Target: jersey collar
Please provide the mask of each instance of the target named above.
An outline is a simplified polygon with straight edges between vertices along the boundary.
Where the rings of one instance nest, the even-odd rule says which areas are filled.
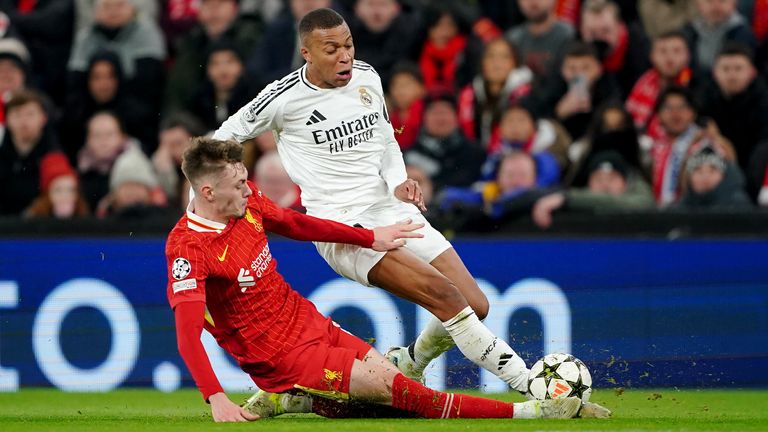
[[[306,74],[307,64],[305,63],[302,67],[299,74],[301,80],[306,86],[315,91],[319,91],[322,90],[318,87],[309,82],[309,81],[306,76]]]
[[[226,227],[228,225],[218,222],[209,220],[194,213],[194,203],[191,199],[186,211],[188,228],[198,232],[215,232],[220,234]]]

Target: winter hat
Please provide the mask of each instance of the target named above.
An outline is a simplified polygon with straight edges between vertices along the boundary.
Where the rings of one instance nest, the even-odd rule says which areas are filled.
[[[158,186],[158,180],[150,161],[138,147],[131,147],[119,156],[114,165],[110,177],[110,190],[114,191],[121,185],[128,182],[133,182],[142,184],[152,189]]]
[[[706,164],[712,165],[721,172],[725,172],[726,166],[724,159],[711,147],[707,146],[694,153],[688,160],[686,164],[686,172],[691,173],[696,169]]]
[[[0,40],[0,59],[11,59],[26,75],[29,68],[30,56],[29,52],[24,44],[20,40],[13,38],[4,38]]]
[[[57,178],[64,176],[71,176],[77,179],[77,173],[70,164],[66,156],[60,152],[52,152],[43,157],[40,164],[40,189],[43,193],[47,193],[53,181]]]
[[[602,151],[592,156],[589,161],[588,168],[588,174],[592,174],[594,172],[599,170],[606,171],[615,171],[625,178],[627,178],[628,171],[626,162],[622,156],[617,152],[612,150],[605,150],[607,151]]]

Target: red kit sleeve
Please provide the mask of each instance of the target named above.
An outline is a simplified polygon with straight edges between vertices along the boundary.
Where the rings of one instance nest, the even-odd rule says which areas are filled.
[[[283,236],[297,240],[353,244],[370,249],[374,241],[374,235],[372,230],[357,228],[333,221],[318,218],[300,213],[290,209],[281,208],[260,192],[251,182],[248,183],[261,204],[263,222],[266,229]]]
[[[207,401],[210,396],[223,390],[213,370],[201,339],[201,334],[204,326],[205,314],[205,303],[198,301],[187,301],[178,304],[174,309],[175,314],[177,343],[179,352],[203,397]]]

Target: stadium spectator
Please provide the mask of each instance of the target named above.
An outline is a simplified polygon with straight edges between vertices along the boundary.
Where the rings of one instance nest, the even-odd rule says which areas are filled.
[[[652,67],[641,76],[634,85],[626,101],[626,109],[632,116],[635,127],[640,131],[652,137],[658,137],[661,132],[658,123],[658,119],[653,114],[659,92],[669,85],[674,85],[686,87],[694,87],[692,71],[690,67],[690,53],[684,33],[677,31],[673,31],[657,36],[653,41],[650,56]]]
[[[24,212],[24,218],[44,218],[67,219],[87,217],[90,213],[88,206],[80,190],[77,173],[70,164],[66,155],[61,152],[49,152],[40,162],[40,187],[41,193]]]
[[[457,82],[465,82],[469,79],[458,76],[462,69],[467,69],[468,36],[458,13],[451,8],[452,3],[448,2],[426,8],[424,12],[424,22],[426,29],[427,39],[422,47],[419,59],[419,64],[427,91],[453,90],[458,87]]]
[[[198,16],[200,5],[199,0],[165,0],[160,3],[159,20],[160,27],[165,37],[166,46],[168,47],[168,58],[172,61],[176,60],[177,54],[178,44],[195,26],[198,22]]]
[[[695,0],[638,0],[637,5],[637,10],[644,29],[647,36],[654,39],[666,33],[679,30],[683,27],[696,16],[696,7]]]
[[[579,42],[573,42],[566,51],[560,74],[555,81],[545,88],[537,87],[531,96],[534,112],[541,117],[555,118],[564,126],[573,139],[579,139],[584,135],[596,109],[605,102],[620,99],[620,91],[612,75],[604,73],[602,66],[595,48],[590,44]]]
[[[463,88],[459,94],[458,109],[460,126],[464,134],[484,147],[489,152],[495,151],[500,146],[500,138],[498,125],[504,111],[507,107],[518,103],[530,94],[533,75],[532,71],[526,66],[520,64],[514,46],[503,38],[496,38],[486,45],[482,54],[480,74],[474,78],[471,83]]]
[[[623,160],[628,166],[633,175],[643,176],[645,172],[641,154],[641,148],[638,135],[633,125],[631,116],[624,108],[620,100],[610,101],[599,107],[589,127],[587,134],[581,139],[573,143],[569,149],[568,154],[571,163],[570,168],[564,180],[564,185],[582,187],[587,184],[588,174],[587,170],[589,166],[588,161],[593,155],[609,150],[614,151],[621,155]]]
[[[696,123],[697,112],[691,92],[687,89],[671,86],[666,89],[660,94],[657,105],[657,114],[664,133],[662,137],[653,141],[649,150],[653,191],[659,206],[666,207],[678,201],[683,186],[681,175],[684,171],[685,160],[705,146],[711,146],[727,160],[732,162],[737,159],[731,143],[720,134],[713,122],[709,121],[704,129]]]
[[[32,90],[19,90],[12,95],[6,106],[7,130],[0,147],[0,208],[0,215],[20,215],[40,193],[40,163],[45,155],[58,149],[58,142],[51,128],[47,126],[49,117],[44,96]]]
[[[100,203],[95,215],[102,217],[110,216],[121,218],[140,219],[161,214],[166,203],[164,194],[159,184],[151,162],[143,152],[135,146],[130,146],[116,160],[109,177],[109,193]]]
[[[299,53],[298,24],[302,17],[312,10],[320,8],[331,7],[332,0],[288,0],[289,7],[274,19],[265,29],[262,39],[250,53],[247,60],[247,72],[250,78],[256,80],[256,88],[261,88],[272,82],[281,78],[304,64],[304,60]]]
[[[257,186],[269,199],[282,208],[288,208],[303,213],[307,212],[301,204],[299,187],[293,183],[282,164],[279,154],[275,151],[271,151],[261,156],[256,163],[254,170],[254,182]]]
[[[526,22],[511,29],[505,34],[506,38],[511,41],[519,52],[520,61],[531,69],[537,78],[545,82],[556,75],[568,44],[575,36],[574,28],[570,25],[559,20],[555,13],[556,0],[518,0],[519,7],[526,18]]]
[[[735,210],[752,208],[752,204],[744,188],[744,177],[740,169],[735,164],[725,161],[718,152],[705,146],[689,157],[685,164],[685,185],[684,192],[679,202],[675,203],[671,208],[688,210],[723,209]]]
[[[240,53],[233,44],[223,41],[219,41],[210,46],[206,61],[206,78],[199,86],[196,91],[191,89],[194,95],[187,105],[187,111],[198,117],[203,123],[207,130],[214,130],[225,120],[242,106],[249,102],[257,93],[251,86],[249,81],[244,74],[244,64]]]
[[[583,6],[580,27],[580,36],[582,40],[595,46],[605,72],[614,74],[622,91],[622,95],[627,95],[630,91],[639,77],[649,68],[648,55],[649,51],[647,38],[642,29],[637,23],[627,24],[622,21],[618,6],[612,0],[586,0]]]
[[[47,0],[25,1],[4,0],[0,2],[0,11],[6,13],[18,34],[24,41],[31,55],[32,61],[32,76],[30,81],[36,83],[36,87],[41,89],[59,106],[63,105],[66,89],[66,74],[62,73],[66,68],[72,43],[74,31],[74,5],[73,0]]]
[[[152,112],[157,112],[161,99],[165,75],[163,65],[166,54],[163,37],[155,22],[138,18],[134,0],[95,0],[94,22],[77,33],[68,66],[70,73],[70,88],[75,89],[82,88],[82,82],[87,81],[87,72],[90,60],[97,52],[107,50],[114,51],[121,60],[121,65],[128,89],[134,94],[141,95],[141,101]]]
[[[454,98],[448,93],[443,92],[428,96],[424,110],[424,121],[422,130],[415,144],[404,153],[404,159],[407,164],[418,166],[426,172],[432,181],[437,191],[446,186],[469,186],[480,178],[480,168],[485,158],[485,153],[481,147],[463,135],[458,124]]]
[[[682,29],[686,35],[691,51],[695,73],[701,76],[708,76],[714,65],[717,53],[721,50],[725,42],[730,41],[738,42],[752,49],[756,48],[756,43],[748,22],[736,9],[737,0],[696,0],[698,16]]]
[[[482,167],[482,179],[490,179],[496,177],[496,173],[500,160],[508,153],[512,151],[521,151],[532,155],[536,161],[538,176],[540,186],[550,186],[555,184],[560,180],[562,172],[567,168],[568,158],[568,149],[571,144],[571,138],[561,125],[550,119],[536,119],[529,109],[521,105],[516,105],[507,109],[502,118],[500,126],[501,136],[501,144],[498,149],[489,155]]]
[[[190,102],[189,94],[204,84],[206,75],[206,64],[207,56],[214,44],[220,41],[224,41],[229,44],[242,56],[249,52],[257,45],[261,37],[261,25],[255,18],[238,14],[239,8],[237,0],[201,0],[197,16],[198,24],[178,43],[176,60],[168,75],[168,83],[166,90],[165,110],[169,112],[185,106]]]
[[[749,161],[757,145],[768,142],[768,88],[758,75],[752,61],[752,53],[744,46],[737,44],[726,44],[715,60],[713,72],[714,80],[702,91],[700,114],[713,120],[722,134],[732,143],[738,157],[738,166],[745,171],[749,169]]]
[[[120,118],[128,134],[137,137],[142,143],[144,151],[149,152],[157,141],[156,114],[147,105],[140,102],[139,96],[130,91],[126,83],[119,57],[114,52],[102,51],[97,53],[90,59],[85,80],[78,83],[78,88],[71,89],[67,98],[67,103],[63,111],[59,127],[63,148],[73,161],[85,142],[87,121],[98,111],[110,111]]]
[[[14,92],[21,90],[26,86],[27,76],[29,69],[29,53],[23,43],[17,39],[11,38],[0,39],[0,143],[5,135],[6,111],[5,106],[10,99]]]
[[[97,212],[100,208],[100,202],[109,192],[109,178],[111,170],[121,154],[129,150],[136,150],[141,152],[141,143],[134,138],[126,135],[125,130],[119,118],[112,113],[102,111],[95,114],[88,120],[85,146],[78,152],[77,166],[82,186],[82,190],[90,208]]]
[[[594,155],[589,159],[587,172],[588,179],[586,188],[575,188],[549,194],[538,199],[533,208],[531,215],[535,224],[544,229],[549,228],[552,223],[552,214],[556,211],[592,212],[624,210],[629,211],[655,208],[655,201],[650,187],[645,180],[630,168],[619,153],[611,150],[606,150]]]
[[[414,144],[422,127],[424,104],[423,99],[426,95],[423,78],[419,69],[415,64],[408,62],[402,62],[394,67],[390,81],[388,96],[388,108],[390,115],[390,120],[397,140],[401,150],[406,150]]]
[[[405,13],[402,9],[398,0],[356,0],[354,8],[354,19],[350,20],[349,26],[354,37],[355,51],[355,58],[364,61],[372,66],[380,75],[384,86],[387,87],[394,65],[399,61],[406,59],[414,59],[418,57],[420,23],[414,14]]]
[[[95,18],[97,3],[101,0],[75,0],[75,9],[76,13],[75,20],[75,32],[76,34],[93,24]],[[140,19],[151,22],[158,22],[160,12],[159,7],[162,4],[156,0],[129,0],[135,8]],[[177,0],[169,0],[173,2]]]
[[[158,148],[151,158],[154,170],[158,177],[158,181],[168,200],[170,207],[183,211],[186,206],[182,205],[183,198],[188,195],[189,185],[184,181],[181,170],[182,156],[193,137],[204,135],[206,131],[203,125],[195,117],[183,112],[178,112],[166,118],[160,123],[159,143]]]

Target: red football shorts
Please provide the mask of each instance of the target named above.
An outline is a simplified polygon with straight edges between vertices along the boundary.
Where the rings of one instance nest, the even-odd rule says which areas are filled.
[[[270,373],[251,377],[260,389],[274,393],[281,393],[292,390],[299,390],[310,394],[337,399],[348,399],[351,370],[355,359],[362,360],[372,347],[357,337],[344,330],[331,319],[315,313],[309,321],[297,345],[282,358],[277,366]]]

